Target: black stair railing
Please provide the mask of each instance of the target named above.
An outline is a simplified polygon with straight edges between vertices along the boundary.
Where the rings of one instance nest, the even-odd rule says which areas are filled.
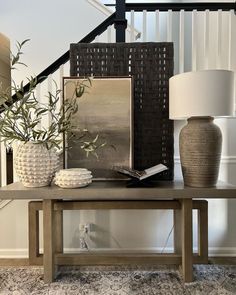
[[[191,11],[195,10],[199,11],[203,11],[207,10],[212,11],[222,10],[223,11],[236,10],[236,3],[232,2],[198,2],[194,3],[194,2],[190,3],[192,2],[183,3],[185,2],[177,3],[169,2],[171,3],[127,3],[126,6],[126,11],[132,11],[130,10],[138,11],[142,11],[144,10],[149,11],[153,11],[157,10],[162,11],[169,11],[167,10],[178,11],[182,10],[187,11]]]
[[[125,3],[125,11],[128,11],[127,12],[132,10],[137,11],[144,11],[142,10],[151,11],[156,11],[154,10],[165,11],[169,10],[178,11],[182,10],[189,11],[195,10],[202,11],[208,10],[212,11],[216,11],[221,9],[223,11],[236,10],[236,2],[185,2],[187,3],[182,2],[176,3],[178,2],[162,2],[152,3],[144,2],[142,3]],[[113,3],[115,4],[106,3],[103,5],[110,7],[116,7],[116,11],[120,11],[123,9],[121,3],[127,2],[124,0],[117,0],[118,4]]]

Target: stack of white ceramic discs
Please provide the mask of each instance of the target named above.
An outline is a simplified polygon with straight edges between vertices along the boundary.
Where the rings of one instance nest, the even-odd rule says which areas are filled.
[[[84,168],[72,168],[70,169],[63,169],[56,173],[55,178],[55,184],[63,188],[77,188],[86,186],[92,182],[92,176],[91,171],[88,170]]]

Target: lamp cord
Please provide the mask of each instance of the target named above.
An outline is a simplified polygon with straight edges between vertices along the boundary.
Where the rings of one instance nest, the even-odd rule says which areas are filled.
[[[169,241],[169,239],[172,233],[174,228],[174,223],[168,235],[163,248],[162,249],[161,253],[162,255]]]

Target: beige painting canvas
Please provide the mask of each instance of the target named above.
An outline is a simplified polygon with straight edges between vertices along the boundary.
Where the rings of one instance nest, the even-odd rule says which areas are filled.
[[[132,167],[132,77],[126,77],[122,78],[93,78],[92,85],[84,95],[80,98],[78,103],[79,109],[78,113],[73,118],[73,124],[79,128],[74,130],[77,136],[80,134],[82,129],[87,129],[90,134],[90,138],[94,138],[98,135],[99,143],[106,143],[106,145],[98,150],[98,159],[94,156],[86,157],[85,152],[81,149],[79,144],[73,141],[68,140],[68,144],[71,148],[66,153],[66,166],[69,168],[79,167],[88,169],[92,171],[94,178],[101,179],[112,179],[121,178],[123,177],[111,169],[115,166],[123,166]],[[76,81],[72,78],[64,78],[64,98],[70,98],[74,90],[74,84],[69,80]]]

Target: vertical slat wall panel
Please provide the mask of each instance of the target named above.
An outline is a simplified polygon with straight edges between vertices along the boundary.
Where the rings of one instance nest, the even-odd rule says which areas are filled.
[[[143,32],[142,31],[143,36],[142,41],[145,42],[147,41],[147,12],[145,9],[143,12],[143,24],[142,28]]]
[[[179,22],[179,73],[183,73],[184,71],[184,17],[185,13],[184,10],[182,10],[180,11]]]
[[[115,33],[115,29],[114,25],[110,27],[112,27],[112,33],[113,31],[112,36],[112,43],[115,43],[116,42]],[[134,38],[135,38],[135,37],[134,36]]]
[[[94,41],[97,43],[100,42],[100,36],[97,36]]]
[[[47,90],[48,92],[52,92],[52,75],[53,74],[49,75],[47,79],[47,83],[48,89]]]
[[[228,15],[228,29],[226,29],[222,9],[212,13],[209,9],[202,11],[197,11],[196,9],[191,12],[187,12],[183,10],[179,10],[179,38],[176,44],[178,47],[178,56],[176,60],[179,65],[175,70],[175,73],[181,73],[187,70],[191,70],[195,71],[201,68],[207,69],[212,68],[222,68],[223,65],[228,64],[228,69],[232,68],[233,47],[235,36],[233,36],[233,23],[235,15],[233,10],[229,12],[223,12]],[[153,11],[154,17],[154,21],[151,22],[151,13],[147,12],[147,10],[143,10],[141,15],[142,35],[142,41],[144,42],[148,41],[149,23],[150,25],[154,24],[154,40],[157,42],[172,42],[174,37],[175,41],[177,37],[172,35],[176,32],[175,28],[176,24],[173,11],[171,9],[167,12],[158,10]],[[161,41],[162,32],[160,31],[164,24],[162,15],[166,15],[166,37]],[[190,25],[191,34],[191,41],[186,42],[185,30],[188,25]],[[134,28],[134,20],[136,16],[136,12],[131,10],[130,19],[131,28]],[[131,35],[128,40],[132,43],[134,40],[134,31],[131,31]],[[214,27],[211,26],[211,22],[214,18],[216,12],[216,22]],[[188,14],[191,14],[192,21],[191,26],[188,22]],[[229,38],[229,43],[222,45],[223,40],[226,36],[227,41]],[[214,52],[209,52],[212,47],[212,42],[216,42],[214,48]],[[216,38],[214,41],[211,37],[212,34],[216,34]],[[210,57],[212,53],[214,55],[214,59]],[[186,33],[189,34],[188,28]],[[224,52],[224,57],[222,56]]]
[[[155,31],[156,41],[159,42],[160,40],[160,23],[159,10],[156,10],[155,13]]]
[[[228,69],[231,70],[235,70],[233,64],[233,50],[232,50],[234,38],[233,40],[233,18],[235,18],[236,17],[233,9],[228,12],[228,17],[229,21],[228,26]],[[236,90],[234,87],[234,97],[235,99]],[[235,85],[236,87],[236,78],[234,75],[234,79]],[[235,104],[234,109],[236,113],[236,101]]]
[[[209,68],[209,43],[210,39],[209,28],[209,22],[210,14],[209,10],[206,10],[204,14],[204,68],[207,69]]]
[[[59,80],[60,89],[63,90],[63,77],[65,76],[64,73],[65,72],[64,69],[64,64],[60,66],[59,71],[59,78],[60,82]],[[63,91],[61,91],[60,96],[60,102],[57,106],[57,110],[59,110],[63,102]]]
[[[107,30],[107,39],[108,43],[111,43],[112,41],[112,35],[111,26],[109,26]]]
[[[171,42],[172,40],[172,31],[173,33],[172,26],[172,17],[173,13],[172,15],[172,10],[168,10],[167,19],[167,42]]]
[[[68,62],[64,64],[64,76],[70,76],[70,65],[69,60]]]
[[[15,142],[15,144],[14,142],[12,146],[13,152],[13,182],[15,182],[19,181],[19,178],[15,170],[14,164],[15,160],[15,157],[17,153],[18,145],[19,147],[19,142]]]
[[[235,17],[233,9],[232,11],[231,9],[228,13],[228,17],[229,21],[228,26],[228,69],[231,70],[232,68],[232,40],[233,38],[232,33],[233,17]]]
[[[64,72],[65,74],[64,64],[60,66],[59,71],[59,78],[60,82],[59,80],[60,89],[63,90],[63,77],[65,76]],[[60,102],[57,106],[57,107],[58,112],[63,102],[63,91],[61,91],[60,96]],[[63,135],[61,133],[60,138],[61,139],[63,139]],[[63,144],[62,142],[61,147],[63,150]],[[63,168],[63,163],[62,166]]]
[[[63,88],[63,84],[64,70],[64,64],[60,66],[59,71],[59,78],[60,82],[59,83],[61,91]],[[63,92],[61,92],[61,97],[60,95],[61,99],[61,103],[62,102],[63,96]]]
[[[216,35],[217,41],[216,39],[217,48],[216,59],[217,65],[215,66],[220,69],[222,65],[222,10],[218,10],[217,13],[217,28],[216,26],[217,31]]]
[[[36,97],[39,102],[42,102],[41,93],[41,84],[38,84],[36,87],[35,91]],[[43,127],[42,126],[42,122],[41,122],[38,124],[39,128]]]
[[[192,15],[192,71],[195,71],[197,68],[197,11],[195,10],[193,10]]]
[[[63,77],[68,76],[70,76],[70,72],[69,74],[70,68],[70,62],[67,62],[64,66],[63,64],[63,68],[60,68],[60,74],[61,84],[63,88]],[[63,157],[64,159],[62,161],[62,167],[64,168],[67,167],[67,150],[65,150],[65,157]],[[62,144],[64,147],[66,144],[66,136],[65,134],[64,141]],[[63,95],[61,98],[62,101],[63,97]],[[63,89],[62,87],[61,89]],[[64,164],[64,167],[63,166]]]
[[[52,80],[52,74],[48,76],[47,83],[47,96],[49,92],[52,92],[52,82],[53,78]],[[48,113],[48,119],[47,117],[48,121],[47,123],[49,127],[51,121],[51,117]]]
[[[4,143],[2,142],[0,143],[1,149],[1,156],[0,161],[1,159],[1,186],[5,186],[7,183],[7,161],[6,148]]]
[[[131,27],[130,38],[130,42],[134,42],[135,40],[135,26],[134,28],[135,13],[133,9],[131,12],[130,18],[131,17],[130,21],[131,23]]]

